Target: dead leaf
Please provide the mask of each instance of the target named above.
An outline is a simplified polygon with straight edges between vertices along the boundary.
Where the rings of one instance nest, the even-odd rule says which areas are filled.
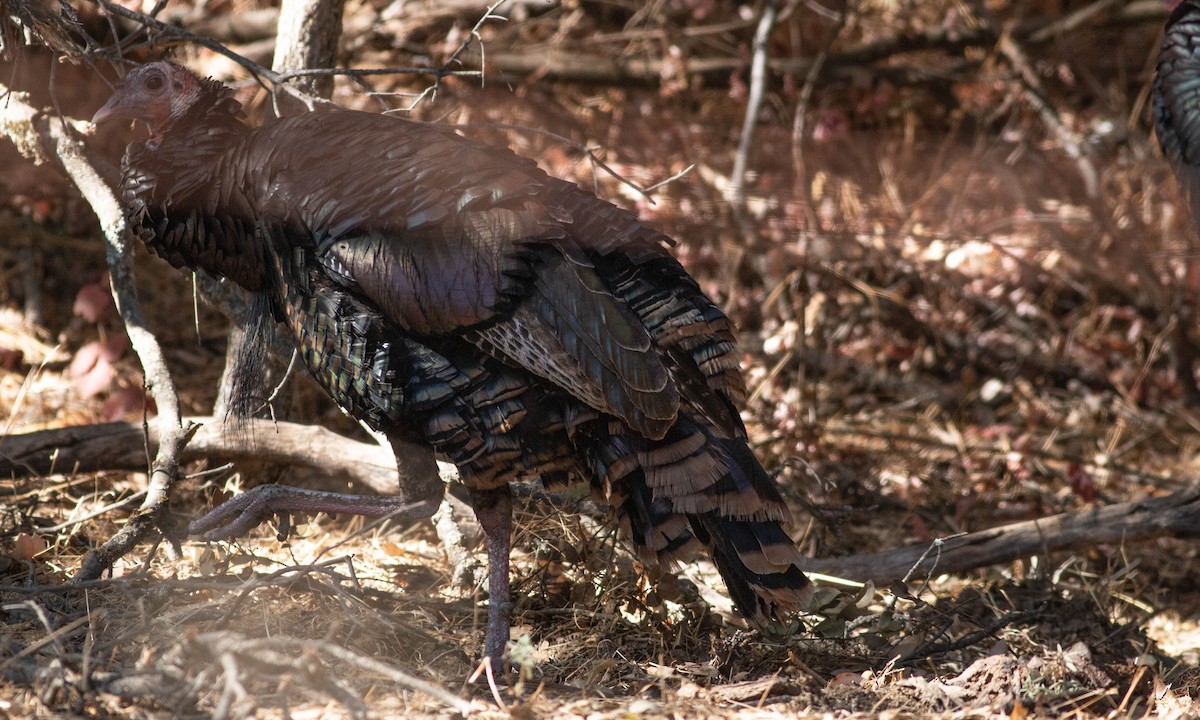
[[[839,686],[862,686],[865,681],[862,673],[848,672],[842,672],[837,674],[829,681],[828,686],[832,687]]]
[[[11,555],[15,559],[21,561],[32,561],[39,554],[43,552],[47,549],[48,545],[44,539],[27,533],[21,533],[16,538]]]
[[[75,298],[72,310],[73,314],[82,318],[90,323],[96,323],[115,308],[108,282],[107,275],[105,275],[103,281],[86,285],[80,288]]]

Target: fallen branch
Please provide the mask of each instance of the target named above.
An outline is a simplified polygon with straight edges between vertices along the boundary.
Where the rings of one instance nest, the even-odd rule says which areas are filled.
[[[1165,536],[1190,537],[1200,535],[1200,483],[1170,495],[1061,514],[1045,518],[1020,522],[939,541],[939,547],[919,546],[874,553],[806,561],[804,570],[880,584],[904,578],[961,572],[981,567],[1009,562],[1022,557],[1107,543],[1121,543]]]
[[[428,471],[427,449],[414,447],[411,452],[399,449],[405,461],[399,468],[393,450],[373,442],[357,442],[321,427],[257,419],[238,424],[232,433],[219,417],[191,417],[185,421],[197,430],[179,456],[181,462],[208,460],[217,462],[260,461],[312,468],[337,478],[351,480],[382,494],[395,494],[404,478]],[[159,443],[160,433],[153,428],[146,437],[141,426],[123,421],[8,435],[0,439],[0,477],[32,477],[56,474],[145,469],[144,440],[153,450]],[[440,474],[446,479],[456,476],[453,466],[440,463]]]

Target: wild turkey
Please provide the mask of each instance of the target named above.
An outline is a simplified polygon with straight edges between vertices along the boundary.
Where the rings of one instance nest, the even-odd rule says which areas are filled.
[[[344,410],[384,434],[399,447],[418,442],[456,463],[488,540],[489,606],[485,653],[500,662],[508,640],[510,481],[539,477],[547,486],[581,477],[610,505],[644,561],[674,566],[702,546],[709,550],[740,612],[757,620],[798,610],[811,591],[797,549],[780,524],[789,516],[777,489],[751,453],[736,406],[744,394],[731,324],[665,249],[671,240],[577,186],[548,176],[527,159],[432,126],[364,112],[341,110],[288,117],[251,129],[227,88],[170,62],[138,66],[94,119],[145,120],[151,136],[128,146],[123,165],[123,203],[129,224],[151,250],[175,266],[230,279],[255,294],[267,314],[290,331],[312,375]],[[409,520],[433,514],[444,488],[439,482],[401,482],[397,498],[343,496],[267,486],[234,499],[190,527],[209,536],[239,532],[274,513],[298,509],[373,514],[396,511]]]
[[[1161,147],[1175,174],[1188,203],[1194,223],[1200,228],[1200,1],[1186,0],[1177,5],[1168,20],[1153,82],[1153,110],[1156,133]]]

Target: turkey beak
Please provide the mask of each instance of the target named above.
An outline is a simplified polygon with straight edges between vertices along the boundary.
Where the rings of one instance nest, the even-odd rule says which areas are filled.
[[[92,124],[97,124],[109,120],[123,118],[134,118],[136,113],[136,108],[129,106],[124,88],[119,88],[103,107],[96,112],[92,119]]]

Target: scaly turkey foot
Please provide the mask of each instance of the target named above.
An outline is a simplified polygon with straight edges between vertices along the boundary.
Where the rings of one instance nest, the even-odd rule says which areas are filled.
[[[440,498],[432,498],[416,502],[393,496],[360,495],[320,491],[273,484],[257,486],[229,500],[191,522],[188,528],[188,535],[201,535],[206,541],[240,536],[275,515],[285,518],[281,526],[281,534],[286,536],[289,527],[286,515],[292,512],[314,513],[318,512],[339,513],[371,517],[390,515],[401,522],[413,522],[431,517],[438,508]]]
[[[496,489],[472,492],[472,504],[486,536],[489,571],[488,589],[489,593],[484,653],[491,661],[494,670],[502,669],[510,635],[510,617],[512,609],[509,574],[512,508],[510,489],[507,485]]]

